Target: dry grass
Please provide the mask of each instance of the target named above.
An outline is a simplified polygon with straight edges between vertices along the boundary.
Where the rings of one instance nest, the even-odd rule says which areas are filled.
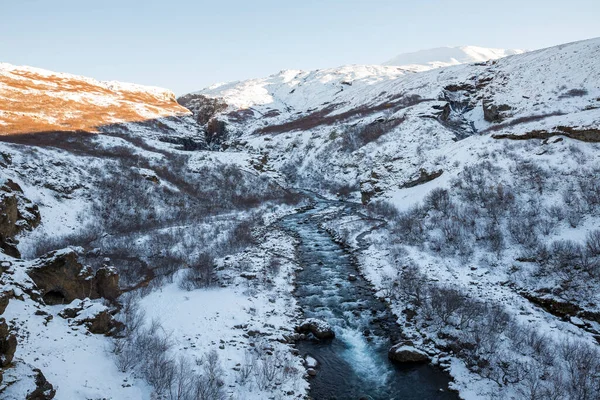
[[[189,114],[189,111],[177,103],[175,97],[166,93],[154,93],[147,91],[125,90],[115,90],[80,79],[55,75],[47,76],[24,70],[11,70],[13,71],[0,73],[0,135],[9,135],[40,132],[61,131],[76,132],[74,131],[97,132],[100,126],[125,122],[139,122],[150,119]]]

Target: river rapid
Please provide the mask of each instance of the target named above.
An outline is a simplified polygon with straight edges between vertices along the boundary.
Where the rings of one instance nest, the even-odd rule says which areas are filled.
[[[400,338],[401,328],[395,323],[395,319],[384,303],[374,296],[371,286],[360,275],[352,261],[352,256],[321,227],[319,213],[332,205],[325,201],[317,201],[314,208],[284,218],[280,223],[284,229],[296,235],[300,241],[298,252],[301,269],[297,274],[295,295],[306,318],[316,318],[326,321],[333,327],[336,337],[327,341],[307,340],[298,342],[297,347],[303,356],[309,355],[318,361],[317,375],[310,378],[311,389],[310,396],[316,400],[341,400],[364,399],[383,400],[393,399],[400,400],[459,399],[455,393],[448,391],[449,376],[442,371],[429,365],[400,367],[391,363],[387,356],[388,349]]]

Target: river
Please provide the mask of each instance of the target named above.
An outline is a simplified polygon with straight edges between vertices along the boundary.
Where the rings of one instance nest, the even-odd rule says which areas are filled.
[[[311,389],[310,396],[316,400],[342,400],[365,399],[382,400],[395,399],[400,400],[459,399],[455,393],[448,391],[449,376],[442,371],[429,365],[402,367],[392,364],[387,357],[388,348],[399,338],[401,328],[395,323],[395,319],[384,303],[375,297],[369,283],[360,276],[349,253],[331,238],[327,232],[320,228],[318,212],[330,206],[328,202],[317,201],[315,208],[284,218],[281,223],[283,228],[294,233],[300,240],[298,251],[302,270],[297,273],[295,294],[305,317],[317,318],[328,322],[334,329],[336,338],[326,341],[309,340],[297,342],[297,347],[304,356],[309,355],[319,362],[317,375],[310,378]],[[356,280],[348,280],[351,274],[356,276]]]

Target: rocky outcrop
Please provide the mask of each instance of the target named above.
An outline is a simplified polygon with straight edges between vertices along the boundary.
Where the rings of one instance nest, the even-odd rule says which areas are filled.
[[[586,142],[595,143],[600,142],[600,129],[594,129],[590,128],[586,129],[581,129],[564,126],[557,126],[554,131],[540,130],[534,130],[521,134],[499,134],[491,136],[495,139],[527,140],[536,139],[546,140],[555,136],[565,136],[569,138]]]
[[[52,400],[56,394],[56,390],[54,389],[53,385],[48,382],[45,377],[41,370],[37,369],[32,369],[35,374],[35,382],[36,388],[32,392],[27,395],[26,400]]]
[[[426,363],[430,361],[429,356],[425,352],[421,351],[410,345],[405,343],[400,343],[391,347],[388,353],[388,357],[392,362],[400,364],[409,364]]]
[[[119,331],[124,327],[122,323],[114,319],[113,316],[109,310],[103,310],[96,314],[81,318],[82,317],[75,319],[75,324],[86,326],[89,332],[95,334],[101,334],[109,336]]]
[[[199,124],[204,125],[208,123],[215,115],[227,109],[227,104],[220,99],[212,98],[199,94],[190,93],[177,99],[178,103],[192,112]]]
[[[0,375],[0,399],[4,399],[47,400],[52,400],[55,396],[56,392],[53,386],[46,379],[43,373],[38,368],[26,363],[19,359],[15,359],[10,368],[4,371],[4,376]]]
[[[0,188],[0,247],[4,253],[16,258],[20,258],[20,254],[16,247],[14,237],[24,230],[30,230],[36,227],[40,223],[41,219],[38,207],[24,196],[22,188],[16,183],[9,179],[4,182]]]
[[[206,134],[206,141],[208,144],[219,143],[226,137],[226,123],[215,116],[220,113],[226,110],[228,106],[222,99],[212,98],[199,94],[191,94],[183,96],[178,99],[179,104],[185,107],[193,113],[198,124],[205,126]]]
[[[419,176],[415,179],[407,182],[401,185],[400,188],[409,188],[414,187],[433,180],[439,177],[443,174],[443,170],[434,171],[432,172],[428,172],[424,169],[420,169]]]
[[[387,177],[388,173],[384,171],[378,170],[379,171],[372,170],[370,175],[368,179],[360,183],[361,201],[364,205],[368,204],[371,200],[371,199],[384,191],[384,187],[382,187],[381,182],[382,178]]]
[[[89,299],[105,298],[112,301],[120,295],[118,272],[112,267],[102,267],[94,275],[90,268],[86,267],[79,263],[77,255],[73,250],[65,249],[66,250],[55,251],[37,260],[27,272],[40,291],[45,303],[50,305],[59,304],[67,304],[76,299],[91,298]]]
[[[58,314],[61,318],[68,320],[69,325],[80,326],[85,326],[90,333],[97,334],[111,335],[122,330],[124,325],[112,317],[119,311],[116,307],[111,308],[98,301],[94,302],[87,300],[76,300],[71,304],[61,310]]]
[[[102,311],[93,317],[85,320],[84,321],[90,332],[96,334],[100,334],[109,335],[113,330],[119,326],[119,323],[113,319],[112,315],[107,311]]]
[[[373,197],[383,192],[383,189],[379,186],[377,181],[372,180],[368,180],[370,181],[361,182],[360,186],[361,198],[361,202],[364,206],[369,203]]]
[[[483,99],[482,105],[483,109],[484,119],[489,122],[500,122],[507,117],[506,112],[512,109],[510,106],[505,104],[497,105],[493,103],[491,99]]]
[[[121,291],[119,287],[119,276],[116,268],[106,265],[105,266],[97,270],[94,279],[96,290],[99,297],[104,298],[109,300],[113,300],[117,299],[121,295]]]
[[[0,315],[2,315],[8,305],[10,299],[14,297],[14,293],[11,289],[10,291],[4,291],[0,292]]]
[[[308,318],[301,323],[296,329],[297,332],[307,334],[311,334],[318,339],[324,340],[325,339],[332,339],[335,337],[335,333],[330,325],[326,322],[318,319],[312,318]]]
[[[12,362],[16,350],[17,344],[17,340],[15,335],[10,332],[9,327],[4,318],[0,318],[0,369],[8,368]]]

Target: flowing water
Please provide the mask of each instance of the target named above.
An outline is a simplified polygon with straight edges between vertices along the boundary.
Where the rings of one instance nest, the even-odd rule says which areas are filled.
[[[395,366],[387,358],[388,349],[398,337],[400,328],[394,323],[394,318],[384,304],[374,296],[369,284],[359,275],[348,253],[319,227],[319,217],[314,214],[328,206],[326,202],[318,202],[314,209],[287,217],[281,222],[284,228],[295,233],[300,240],[299,257],[303,270],[298,273],[296,279],[296,296],[305,316],[317,318],[328,322],[334,329],[336,336],[333,340],[325,341],[310,340],[298,342],[297,346],[301,353],[315,358],[319,363],[317,376],[311,378],[311,397],[316,400],[393,399],[401,400],[458,399],[456,394],[447,390],[449,377],[440,370],[427,365],[404,367]],[[357,276],[355,281],[348,280],[350,274]]]

